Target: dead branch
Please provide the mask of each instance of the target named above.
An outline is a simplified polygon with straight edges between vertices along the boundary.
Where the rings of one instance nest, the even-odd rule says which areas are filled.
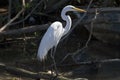
[[[94,23],[96,20],[99,13],[98,12],[96,8],[95,14],[91,22],[91,27],[89,36],[87,41],[84,47],[86,47],[84,48],[88,47],[88,45],[91,39],[93,32]]]
[[[14,18],[13,18],[6,24],[1,28],[0,27],[0,32],[2,32],[5,28],[9,27],[7,26],[9,25],[20,16],[21,13],[25,11],[25,8],[22,8]]]
[[[9,22],[11,18],[11,14],[12,6],[12,0],[9,0],[8,12],[8,20]]]
[[[39,25],[35,25],[22,28],[18,29],[10,30],[0,32],[0,37],[4,36],[5,37],[11,36],[10,37],[14,36],[18,36],[22,34],[26,34],[24,33],[28,34],[26,33],[32,33],[38,31],[46,30],[50,25],[52,23],[48,23],[48,24]],[[108,23],[106,24],[112,23],[116,23],[116,24],[120,23],[120,22],[115,21],[117,22],[109,22],[102,20],[103,21],[98,21],[93,24],[104,23]],[[79,23],[79,25],[90,24],[92,20],[91,19],[89,20],[83,21]],[[73,20],[73,26],[75,23],[74,22],[78,21],[77,20]],[[63,26],[65,24],[63,21]],[[120,33],[120,32],[118,32],[116,33]]]
[[[6,31],[0,32],[0,36],[5,36],[3,37],[8,36],[14,36],[12,35],[16,36],[26,33],[31,33],[37,31],[39,31],[47,29],[50,24],[49,23],[47,24],[41,25],[37,25],[26,27],[19,29]]]
[[[38,3],[37,5],[36,3],[36,5],[26,17],[25,15],[25,18],[17,22],[15,22],[9,25],[14,25],[22,22],[26,20],[26,18],[27,20],[29,16],[30,18],[30,16],[38,7],[44,0],[40,0]]]
[[[97,10],[100,14],[102,12],[103,13],[116,12],[120,12],[120,7],[114,7],[116,8],[112,7],[106,7],[102,8],[97,8]],[[88,13],[95,13],[96,8],[95,10],[95,8],[92,8],[88,10]]]
[[[3,36],[10,36],[13,35],[11,36],[16,35],[17,36],[21,34],[35,32],[35,31],[39,31],[44,30],[48,28],[50,24],[48,23],[49,24],[40,25],[36,25],[23,28],[19,29],[4,31],[0,32],[0,37]],[[115,12],[113,11],[117,12],[120,12],[120,8],[97,8],[98,13],[105,12]],[[107,23],[108,24],[113,23],[117,24],[120,23],[120,22],[114,21],[116,22],[108,22],[104,20],[100,21],[97,21],[93,24],[102,23]],[[91,23],[91,19],[89,19],[85,21],[79,23],[79,25],[90,24]],[[11,19],[9,23],[8,23],[0,29],[0,30],[4,30],[8,25],[15,24],[10,22],[15,21]],[[91,9],[90,10],[89,8],[88,13],[95,13],[95,8]],[[75,26],[74,23],[75,25],[78,20],[73,20],[74,25],[73,23],[74,27]],[[19,13],[23,12],[24,8],[23,10]]]
[[[10,25],[17,24],[24,21],[25,20],[33,13],[33,10],[34,12],[36,8],[41,4],[43,0],[41,0],[32,10],[24,19],[12,24],[11,23],[17,19],[20,15],[22,13],[25,11],[25,7],[22,8],[14,18],[13,18],[6,24],[1,28],[0,27],[0,32],[1,32]]]
[[[94,0],[90,0],[89,5],[88,5],[86,10],[87,12],[85,13],[84,14],[79,20],[77,20],[73,26],[67,34],[63,37],[61,41],[62,41],[67,37],[70,35],[70,34],[75,28],[84,18],[87,14],[88,12],[88,10],[89,10],[91,5],[93,1]]]
[[[62,64],[57,65],[57,67],[67,67],[75,66],[88,65],[95,64],[99,63],[97,64],[103,63],[112,62],[116,62],[116,61],[120,62],[120,59],[108,59],[104,60],[98,60],[94,61],[82,62],[71,64],[64,64],[60,65]]]

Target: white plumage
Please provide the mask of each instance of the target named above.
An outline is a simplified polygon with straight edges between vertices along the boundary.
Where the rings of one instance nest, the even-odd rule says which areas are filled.
[[[38,51],[37,58],[42,61],[43,60],[44,60],[47,54],[50,49],[57,46],[62,36],[63,36],[68,33],[69,29],[70,30],[72,22],[70,16],[65,14],[69,11],[75,11],[86,12],[86,11],[75,7],[71,5],[67,5],[69,6],[64,7],[61,13],[61,16],[64,21],[66,21],[66,25],[63,29],[62,23],[58,21],[55,22],[50,25],[50,26],[44,35],[40,43],[40,45],[38,49]]]
[[[62,24],[61,23],[56,21],[57,22],[55,22],[52,24],[51,25],[43,37],[40,44],[38,51],[38,56],[37,54],[38,59],[42,60],[40,61],[44,60],[48,52],[53,46],[57,46],[57,45],[59,41],[62,36],[63,32]],[[58,34],[58,32],[59,32],[59,33]]]

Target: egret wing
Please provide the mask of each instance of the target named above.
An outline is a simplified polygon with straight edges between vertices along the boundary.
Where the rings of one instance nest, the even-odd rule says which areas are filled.
[[[38,59],[43,60],[47,54],[49,50],[53,47],[57,45],[60,39],[62,34],[61,35],[62,31],[61,33],[61,28],[59,28],[63,26],[62,25],[60,22],[54,22],[48,29],[44,35],[41,41],[38,51],[38,56],[37,54]]]

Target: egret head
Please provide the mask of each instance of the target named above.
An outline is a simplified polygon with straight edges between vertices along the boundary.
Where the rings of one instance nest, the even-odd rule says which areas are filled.
[[[81,12],[85,12],[87,11],[79,8],[77,8],[71,5],[69,5],[65,7],[64,6],[63,11],[67,11],[65,12],[70,11],[76,11]]]

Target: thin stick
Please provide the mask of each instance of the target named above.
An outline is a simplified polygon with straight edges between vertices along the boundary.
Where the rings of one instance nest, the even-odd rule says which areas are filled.
[[[24,39],[23,48],[23,53],[27,52],[26,51],[26,44],[25,46],[26,42],[26,35],[24,33],[24,37],[23,41]],[[22,0],[22,6],[25,7],[26,3],[25,4],[25,0]],[[25,27],[25,23],[24,20],[22,24],[23,28]],[[22,14],[23,20],[24,18],[25,12],[23,12]]]
[[[22,22],[26,20],[37,8],[44,0],[40,0],[39,2],[31,11],[25,18],[17,22],[11,24],[9,25],[14,25]]]
[[[6,24],[1,28],[0,27],[0,32],[1,32],[6,28],[15,20],[20,16],[20,14],[24,12],[25,10],[25,8],[22,8],[14,18],[13,18]]]
[[[85,13],[84,14],[81,18],[82,19],[80,19],[76,22],[68,33],[69,34],[67,34],[60,40],[63,41],[66,37],[70,36],[69,35],[75,28],[84,18],[87,14],[87,12]],[[89,4],[86,10],[88,11],[93,1],[94,0],[91,0],[89,3]]]
[[[98,16],[97,8],[95,14],[95,15],[93,19],[92,19],[90,32],[88,39],[85,45],[85,47],[87,47],[89,42],[90,42],[92,36],[93,30],[94,25],[93,27],[93,25],[96,19],[97,19],[97,14]]]
[[[70,55],[72,56],[73,60],[77,63],[78,63],[74,57],[75,55],[81,52],[88,47],[88,43],[90,42],[92,36],[93,30],[93,25],[96,19],[97,19],[97,14],[98,16],[97,8],[95,14],[95,15],[93,19],[92,19],[90,32],[88,39],[84,47],[78,50],[73,53],[70,53],[65,56],[62,60],[61,63]]]
[[[112,62],[118,62],[116,61],[120,62],[120,59],[104,59],[106,60],[101,60],[91,61],[83,62],[71,64],[64,64],[60,65],[62,64],[56,66],[59,67],[70,67],[73,66],[71,67],[75,66],[88,65],[99,63],[103,63]]]
[[[12,0],[9,0],[8,12],[8,20],[9,22],[11,18],[11,14],[12,4]]]
[[[23,13],[25,10],[25,8],[21,8],[23,9],[12,19],[6,24],[1,28],[0,27],[0,32],[1,32],[6,28],[8,27],[6,26],[14,25],[22,22],[26,20],[35,10],[42,2],[43,1],[45,0],[40,0],[39,2],[32,10],[25,18],[13,24],[10,24],[19,17],[21,13]]]
[[[69,32],[65,37],[63,37],[61,41],[63,41],[66,37],[70,36],[69,35],[73,30],[83,19],[87,14],[87,12],[85,14],[84,12],[84,14],[80,20],[78,20]],[[75,60],[73,56],[77,54],[77,53],[85,48],[84,46],[82,49],[76,51],[78,52],[75,54],[70,53],[65,56],[60,63],[61,63],[70,55],[72,55],[72,58]],[[91,0],[87,8],[87,11],[89,10],[91,3],[92,5],[93,0]],[[88,39],[89,39],[89,38],[88,37]],[[88,42],[88,41],[87,40],[87,42]]]

